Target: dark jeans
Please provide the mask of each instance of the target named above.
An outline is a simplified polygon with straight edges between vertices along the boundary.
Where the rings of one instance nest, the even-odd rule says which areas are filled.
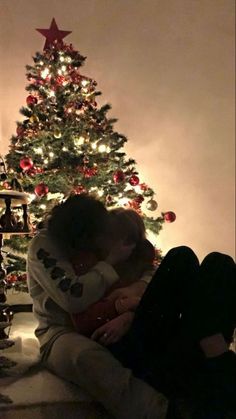
[[[132,369],[135,374],[168,395],[185,395],[191,392],[197,378],[204,365],[205,359],[198,343],[202,338],[216,334],[221,332],[227,342],[231,342],[236,324],[236,290],[235,263],[231,257],[216,252],[208,255],[201,264],[192,250],[184,246],[170,250],[157,270],[145,292],[138,308],[130,331],[119,343],[111,346],[110,348],[114,355],[126,366]]]

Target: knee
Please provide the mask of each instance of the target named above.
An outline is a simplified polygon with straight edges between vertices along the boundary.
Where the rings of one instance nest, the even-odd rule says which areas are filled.
[[[180,246],[173,248],[168,252],[168,256],[169,255],[182,260],[182,259],[189,260],[193,260],[198,262],[198,258],[197,257],[191,248],[187,246]]]
[[[203,260],[201,265],[204,266],[211,267],[211,266],[215,268],[223,266],[230,269],[235,270],[236,265],[232,257],[228,255],[220,253],[221,252],[211,252]]]

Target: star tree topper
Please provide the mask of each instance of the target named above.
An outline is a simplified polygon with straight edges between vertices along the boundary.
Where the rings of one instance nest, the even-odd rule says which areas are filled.
[[[62,42],[63,38],[65,37],[71,33],[71,31],[65,31],[59,30],[57,24],[55,20],[55,18],[53,18],[49,29],[35,29],[39,32],[45,37],[46,37],[45,45],[44,46],[44,50],[48,48],[52,45],[54,41],[57,41]]]

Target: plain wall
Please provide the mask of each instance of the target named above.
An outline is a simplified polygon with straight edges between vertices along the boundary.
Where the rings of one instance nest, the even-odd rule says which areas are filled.
[[[82,73],[95,79],[103,95],[99,103],[109,102],[113,108],[110,115],[120,119],[115,128],[127,136],[129,140],[125,150],[129,156],[136,159],[141,180],[153,187],[159,207],[154,216],[162,211],[173,210],[178,215],[175,224],[165,224],[157,243],[165,252],[171,247],[183,244],[193,247],[200,259],[209,251],[218,250],[235,256],[235,153],[234,130],[234,0],[66,0],[0,0],[1,69],[0,86],[0,153],[6,153],[11,134],[15,132],[15,121],[20,120],[19,108],[25,104],[26,92],[25,64],[32,64],[32,55],[43,49],[44,39],[34,28],[48,28],[54,16],[60,29],[73,31],[65,40],[88,57]]]

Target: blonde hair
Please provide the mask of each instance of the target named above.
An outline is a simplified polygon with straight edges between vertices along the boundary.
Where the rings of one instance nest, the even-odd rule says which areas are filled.
[[[145,230],[145,226],[143,221],[140,215],[135,211],[131,209],[125,209],[120,207],[109,211],[111,218],[111,222],[112,234],[117,238],[124,238],[129,243],[137,243],[142,240],[146,238]]]

